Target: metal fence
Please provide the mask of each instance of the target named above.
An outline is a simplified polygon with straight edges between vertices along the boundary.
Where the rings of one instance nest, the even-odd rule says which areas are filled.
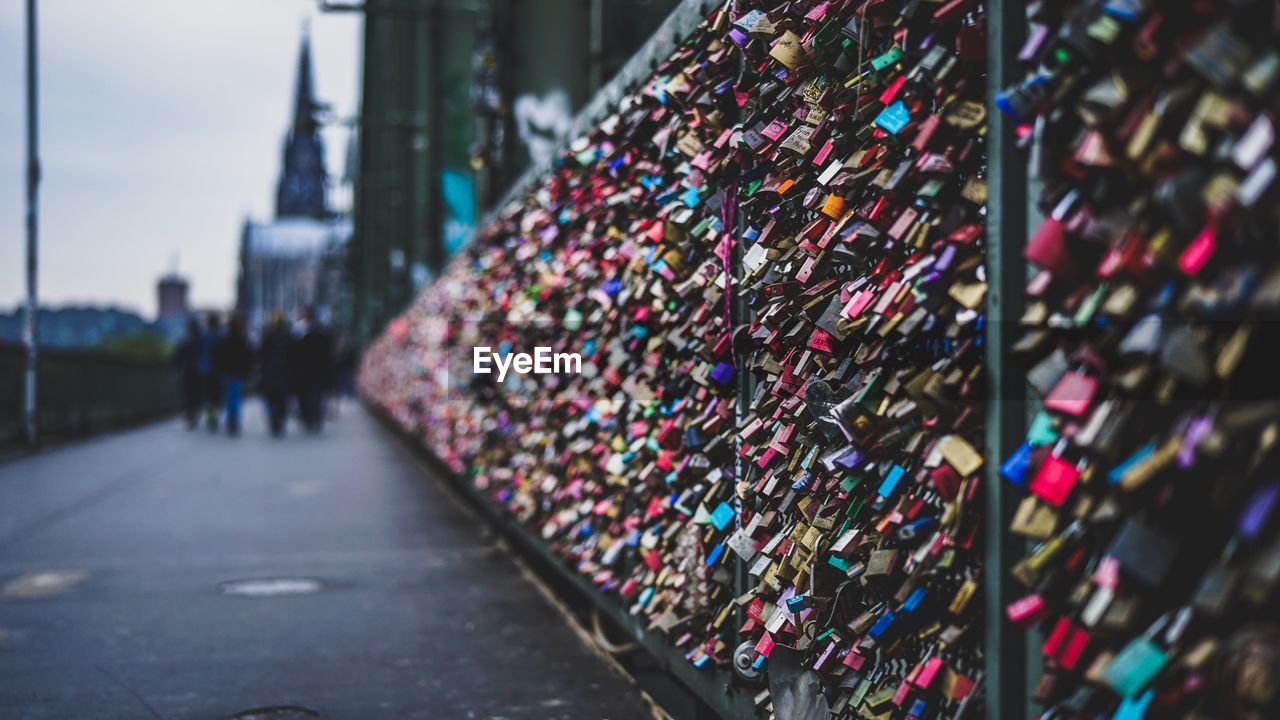
[[[990,112],[986,145],[991,213],[986,228],[987,279],[985,364],[990,382],[987,396],[985,458],[1007,458],[1025,435],[1026,422],[1037,406],[1028,394],[1024,375],[1012,361],[1011,352],[1023,303],[1028,268],[1022,253],[1030,226],[1041,219],[1030,192],[1038,184],[1014,146],[1014,127],[1000,112]],[[986,698],[984,719],[1036,715],[1039,709],[1030,698],[1041,661],[1036,632],[1019,632],[999,620],[1015,589],[1008,572],[1026,543],[1006,531],[1015,508],[1015,494],[1006,490],[999,474],[999,462],[987,462],[983,469],[985,501],[982,544],[984,563],[981,594],[986,620],[980,629],[986,649],[983,672]],[[603,596],[555,559],[546,544],[515,524],[487,501],[465,478],[451,478],[519,548],[538,558],[592,601],[613,623],[628,630],[704,707],[708,717],[753,717],[752,688],[742,686],[727,669],[715,668],[695,673],[680,652],[670,647],[652,631],[644,630],[618,601]],[[579,137],[608,116],[627,92],[649,75],[656,61],[667,56],[716,4],[707,0],[682,0],[653,36],[575,116],[568,139]],[[989,95],[1012,82],[1020,72],[1015,55],[1026,31],[1022,6],[1009,0],[987,0],[987,82]],[[533,164],[475,226],[480,229],[497,218],[506,205],[526,191],[548,171],[550,164]],[[735,326],[748,321],[745,307],[736,307]],[[750,397],[749,388],[739,388],[742,397]],[[744,569],[737,563],[738,578],[745,578]],[[987,107],[994,108],[994,97],[988,97]]]
[[[42,349],[39,357],[38,426],[43,439],[60,439],[80,436],[150,420],[177,411],[180,405],[180,393],[176,376],[167,363],[115,357],[91,350]],[[16,447],[22,442],[22,408],[25,353],[22,345],[0,343],[0,450]]]

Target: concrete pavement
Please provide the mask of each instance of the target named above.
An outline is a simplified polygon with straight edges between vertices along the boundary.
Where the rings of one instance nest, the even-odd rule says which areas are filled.
[[[351,404],[318,438],[294,433],[279,442],[266,437],[258,406],[249,406],[246,433],[237,439],[184,430],[176,420],[0,464],[0,719],[222,719],[252,708],[285,708],[263,718],[545,718],[630,720],[650,717],[637,691],[590,652],[503,553],[481,539],[481,531],[388,433],[361,409]],[[276,578],[286,580],[235,587],[227,582]],[[248,594],[223,594],[231,586]]]

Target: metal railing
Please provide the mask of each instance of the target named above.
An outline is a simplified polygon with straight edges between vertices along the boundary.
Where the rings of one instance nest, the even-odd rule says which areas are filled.
[[[180,390],[176,375],[167,362],[124,358],[92,350],[57,349],[41,347],[38,369],[41,379],[37,395],[37,420],[43,441],[79,437],[157,418],[178,411],[180,404]],[[0,451],[21,447],[23,434],[23,378],[26,360],[25,348],[21,344],[0,343]]]
[[[1027,164],[1014,147],[1014,127],[998,112],[988,112],[987,154],[990,194],[986,244],[986,269],[990,289],[986,297],[985,317],[989,335],[984,357],[990,384],[987,398],[984,478],[983,595],[986,620],[979,629],[986,645],[984,675],[986,701],[983,716],[986,720],[1033,715],[1038,711],[1030,697],[1039,655],[1034,633],[1020,633],[1002,621],[1003,608],[1013,592],[1008,570],[1025,543],[1006,532],[1015,506],[999,475],[999,463],[1019,442],[1035,404],[1028,393],[1024,374],[1010,359],[1022,306],[1027,267],[1022,251],[1028,239],[1028,224],[1039,216],[1031,195]],[[536,557],[619,626],[633,633],[638,643],[649,652],[712,713],[723,718],[759,717],[751,697],[760,689],[736,680],[729,669],[694,670],[679,652],[655,633],[645,630],[616,598],[606,597],[554,556],[549,547],[477,491],[467,480],[448,472],[439,464],[453,482],[515,546]],[[573,139],[582,136],[611,113],[624,95],[646,79],[658,62],[672,52],[709,12],[723,3],[706,0],[683,0],[653,36],[575,117],[570,133],[553,157],[559,157]],[[987,81],[989,94],[1008,84],[1020,72],[1014,53],[1024,31],[1023,7],[1008,0],[987,0]],[[552,163],[530,166],[478,223],[476,234],[550,171]],[[747,309],[738,306],[734,323],[747,322]],[[426,451],[417,440],[404,433],[420,453]],[[738,578],[746,577],[738,566]]]

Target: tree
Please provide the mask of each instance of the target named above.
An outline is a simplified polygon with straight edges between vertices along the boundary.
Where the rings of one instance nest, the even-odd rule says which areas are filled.
[[[135,360],[158,361],[164,361],[168,359],[172,349],[170,343],[161,335],[152,331],[140,331],[105,339],[96,347],[105,355]]]

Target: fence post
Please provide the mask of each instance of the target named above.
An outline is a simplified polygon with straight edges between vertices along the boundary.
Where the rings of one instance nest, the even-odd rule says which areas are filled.
[[[1027,679],[1025,663],[1026,648],[1022,636],[1005,622],[1004,609],[1015,592],[1007,581],[1009,568],[1021,552],[1021,544],[1007,532],[1015,500],[1003,485],[998,472],[1000,463],[1020,444],[1026,428],[1026,389],[1022,374],[1010,363],[1010,350],[1016,338],[1018,321],[1023,312],[1026,266],[1021,254],[1026,241],[1027,169],[1014,144],[1014,124],[995,109],[994,93],[1016,79],[1018,68],[1016,53],[1026,30],[1021,4],[1008,0],[988,0],[986,17],[988,48],[987,99],[988,114],[987,291],[985,352],[986,374],[986,428],[984,484],[984,655],[985,719],[1023,716],[1028,706]]]

